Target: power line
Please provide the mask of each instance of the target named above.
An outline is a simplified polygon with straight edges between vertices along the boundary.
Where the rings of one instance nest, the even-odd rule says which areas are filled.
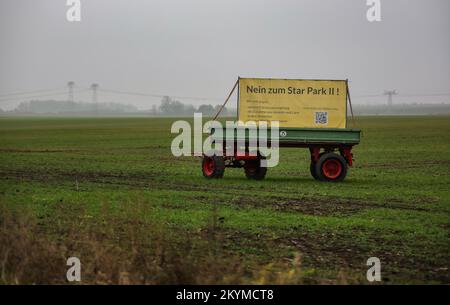
[[[450,93],[438,93],[434,94],[398,94],[399,96],[404,97],[425,97],[442,96],[450,96]]]
[[[2,94],[0,94],[0,97],[5,97],[17,95],[25,95],[39,93],[43,92],[54,91],[62,89],[62,87],[58,87],[60,88],[48,89],[36,90],[32,91],[18,92]]]
[[[364,98],[375,97],[379,97],[384,95],[380,94],[374,94],[372,95],[355,95],[352,97],[357,98]]]
[[[125,91],[109,89],[105,89],[96,87],[95,90],[92,86],[88,88],[80,87],[76,86],[74,82],[71,81],[66,85],[69,90],[69,100],[73,101],[73,94],[89,90],[93,90],[93,98],[97,101],[97,92],[99,91],[116,94],[125,95],[140,96],[162,98],[165,96],[169,96],[176,99],[187,100],[210,101],[222,101],[222,98],[212,97],[176,96],[141,92]],[[67,93],[67,91],[63,92],[57,92],[51,93],[51,91],[62,89],[63,87],[52,89],[47,89],[28,91],[0,94],[0,102],[34,98],[52,96],[59,96]],[[398,97],[404,97],[408,98],[415,97],[441,97],[450,96],[450,93],[434,93],[412,94],[397,94]],[[355,95],[354,98],[372,98],[385,96],[387,94],[364,94],[360,95]],[[40,93],[42,92],[50,92],[35,96],[34,93]],[[81,90],[73,90],[73,88],[78,88]],[[30,94],[34,94],[29,96]]]
[[[22,97],[17,97],[0,99],[0,102],[12,101],[19,100],[28,99],[32,99],[40,97],[56,96],[65,95],[67,94],[67,90],[63,92],[55,93],[38,95]],[[75,93],[87,91],[86,89],[81,89],[83,90],[72,91]]]
[[[397,93],[397,96],[402,97],[433,97],[446,96],[450,96],[450,93],[440,93],[422,94],[401,94]],[[371,95],[356,95],[353,97],[358,98],[363,98],[380,97],[386,95],[384,94],[375,94]]]
[[[204,101],[213,100],[221,101],[224,100],[220,98],[208,97],[202,97],[182,96],[177,96],[156,94],[150,93],[134,92],[126,91],[122,91],[107,89],[97,89],[100,91],[119,94],[128,95],[144,96],[151,97],[162,98],[166,96],[170,96],[170,97],[178,99],[199,100],[206,100]]]

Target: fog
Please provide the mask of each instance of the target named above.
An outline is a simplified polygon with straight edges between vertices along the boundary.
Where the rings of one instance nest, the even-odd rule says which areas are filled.
[[[0,5],[0,108],[11,109],[27,99],[15,96],[1,97],[9,93],[48,89],[60,90],[55,99],[66,99],[65,88],[68,81],[75,81],[74,99],[90,101],[92,93],[86,89],[93,83],[99,84],[98,102],[117,102],[134,105],[141,109],[148,109],[160,102],[161,97],[118,94],[101,90],[111,90],[174,96],[183,102],[198,105],[203,103],[220,104],[225,98],[238,76],[250,77],[337,79],[348,79],[355,104],[378,104],[386,102],[386,96],[366,97],[370,95],[380,95],[386,90],[396,89],[399,95],[394,98],[395,103],[433,103],[450,102],[450,18],[450,0],[381,0],[381,22],[368,22],[366,18],[367,5],[365,0],[297,0],[249,1],[237,0],[215,1],[207,0],[153,1],[125,0],[81,0],[81,22],[68,22],[66,18],[66,0],[1,0]]]

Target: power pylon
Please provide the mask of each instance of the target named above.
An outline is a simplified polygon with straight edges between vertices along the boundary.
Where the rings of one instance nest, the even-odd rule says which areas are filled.
[[[98,99],[97,90],[99,86],[99,85],[95,83],[93,84],[92,84],[90,88],[91,88],[92,92],[92,101],[94,104],[95,115],[96,114],[98,114]]]
[[[392,100],[393,95],[397,95],[398,93],[397,94],[396,90],[385,90],[384,95],[387,95],[388,97],[388,103],[387,101],[388,111],[391,112],[392,112],[393,98]]]
[[[68,89],[68,99],[70,102],[74,102],[74,100],[73,87],[75,86],[75,82],[74,81],[70,81],[67,83]]]

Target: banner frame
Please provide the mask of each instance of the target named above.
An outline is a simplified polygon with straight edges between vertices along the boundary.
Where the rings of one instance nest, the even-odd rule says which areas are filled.
[[[345,93],[345,127],[339,129],[347,129],[348,127],[348,110],[349,94],[348,79],[308,79],[298,78],[300,79],[294,78],[278,78],[256,77],[244,77],[238,76],[237,97],[237,115],[236,120],[239,121],[240,99],[240,93],[241,79],[245,79],[268,80],[276,80],[299,81],[340,81],[345,83],[346,90]],[[303,127],[306,128],[315,128],[313,127]]]

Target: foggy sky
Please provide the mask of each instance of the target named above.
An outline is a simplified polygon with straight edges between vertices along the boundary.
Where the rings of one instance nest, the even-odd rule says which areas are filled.
[[[270,1],[228,0],[157,0],[82,0],[81,21],[71,23],[66,20],[66,0],[0,0],[0,95],[14,92],[64,87],[70,79],[80,87],[87,87],[96,82],[101,88],[178,96],[213,97],[210,103],[219,104],[221,98],[225,98],[237,77],[309,78],[320,79],[349,79],[352,94],[359,103],[383,103],[386,98],[364,99],[357,96],[382,93],[386,89],[395,89],[401,94],[450,93],[450,0],[382,0],[382,21],[370,23],[366,20],[366,0],[310,0],[296,1],[274,0]],[[107,94],[100,91],[99,101],[132,103],[142,108],[150,108],[152,104],[159,104],[159,98]],[[398,96],[395,101],[408,102],[450,102],[450,97],[408,98]],[[22,100],[0,101],[0,109],[10,109]],[[75,94],[75,100],[90,100],[91,93]],[[206,101],[181,100],[187,103],[200,104]]]

